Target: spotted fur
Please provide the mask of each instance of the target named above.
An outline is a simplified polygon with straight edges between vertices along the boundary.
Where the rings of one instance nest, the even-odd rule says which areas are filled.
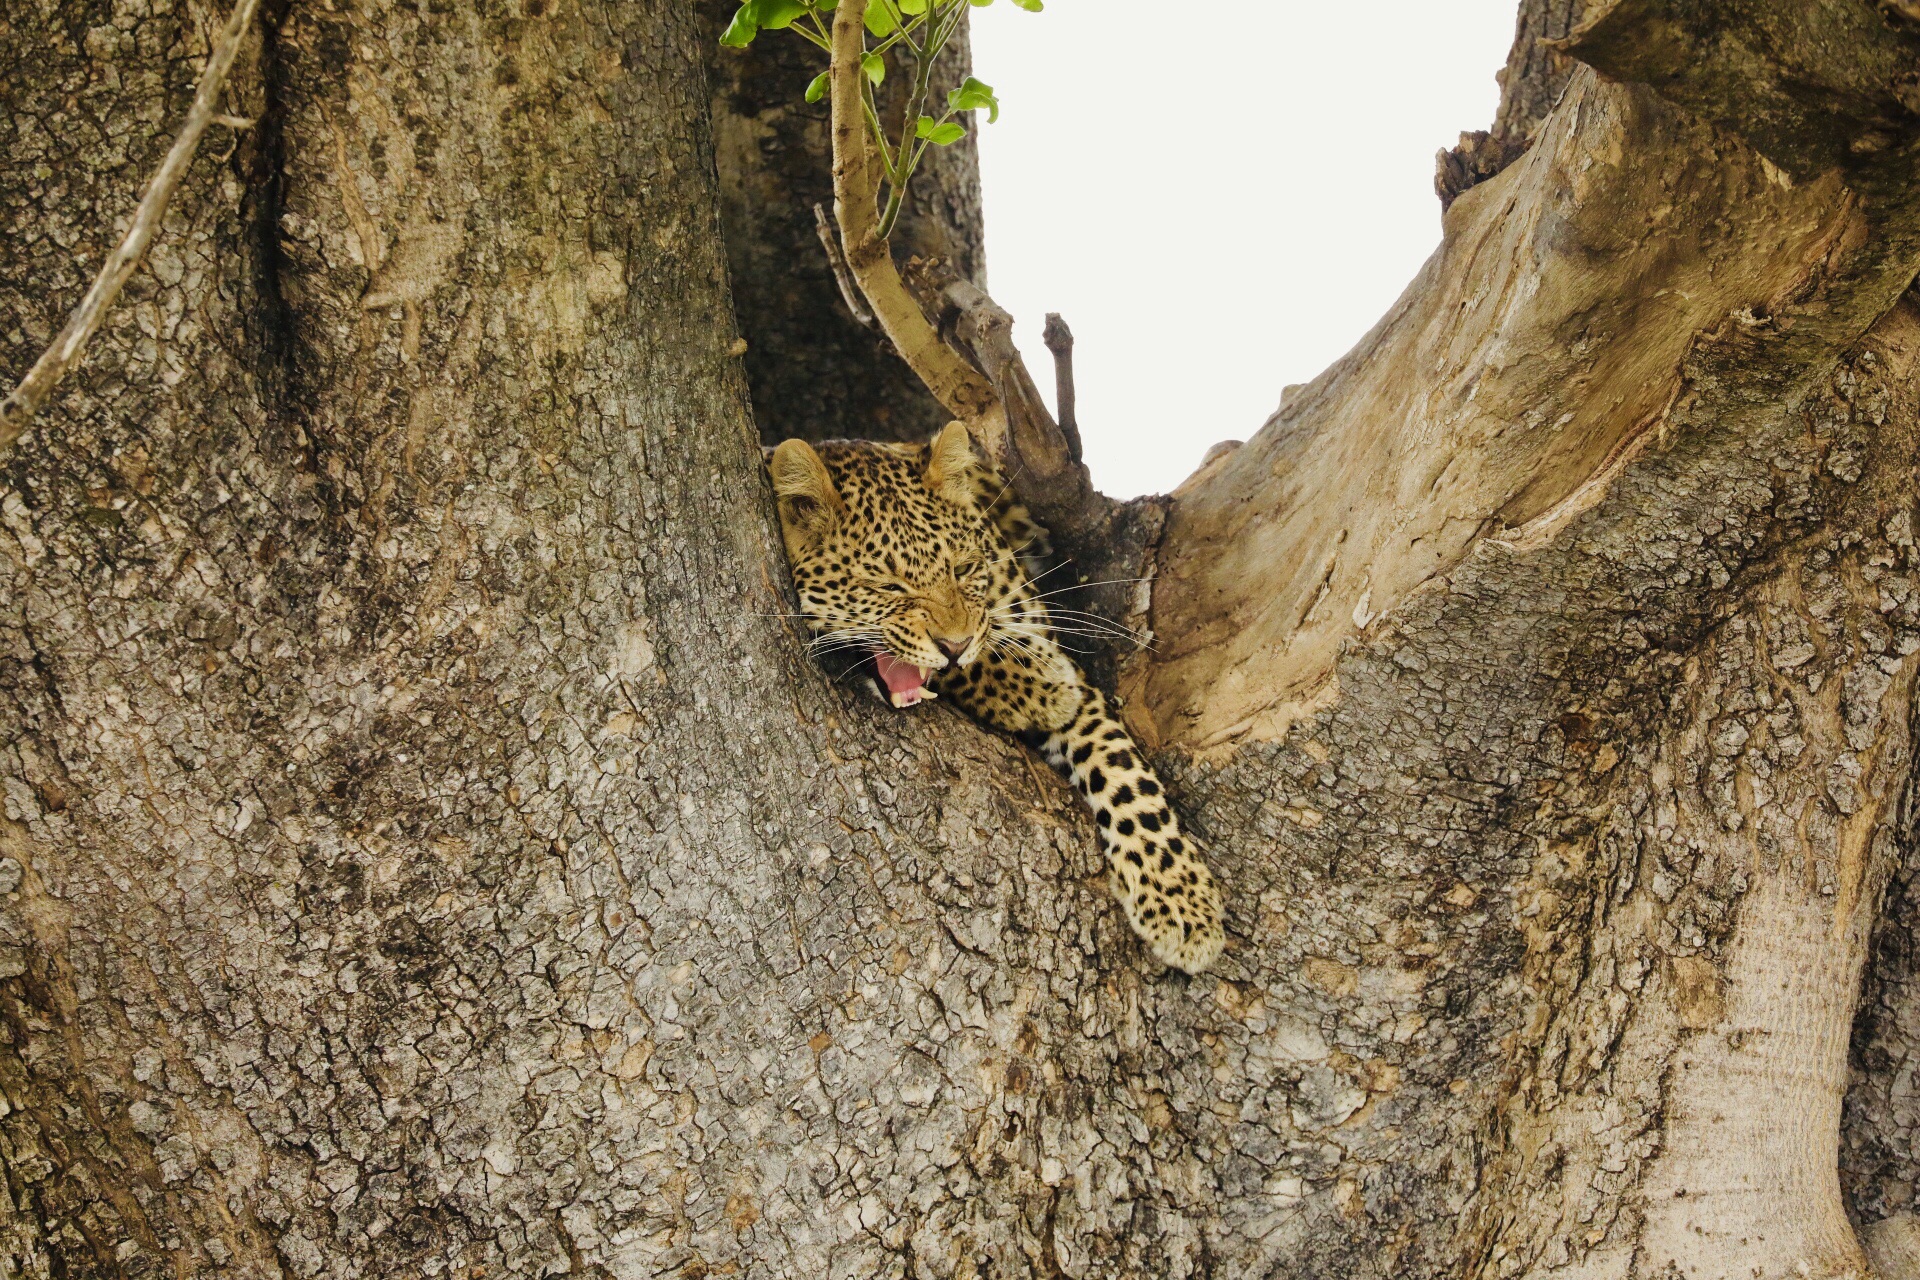
[[[999,477],[976,458],[962,424],[954,423],[926,445],[900,445],[850,441],[811,446],[797,439],[783,442],[770,456],[784,539],[805,618],[819,647],[885,654],[932,671],[928,686],[987,724],[1018,734],[1071,780],[1093,813],[1110,869],[1110,886],[1136,932],[1162,962],[1194,974],[1208,967],[1224,942],[1219,895],[1213,878],[1167,802],[1161,783],[1106,700],[1054,641],[1046,604],[1031,582],[1045,534],[1008,495]]]

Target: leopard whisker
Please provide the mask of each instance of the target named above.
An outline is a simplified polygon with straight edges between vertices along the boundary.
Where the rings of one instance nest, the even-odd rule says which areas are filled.
[[[1061,609],[1049,611],[1053,617],[1066,619],[1065,626],[1088,625],[1105,629],[1117,634],[1137,635],[1143,633],[1139,630],[1098,614],[1080,610]],[[1063,624],[1055,623],[1056,628]]]
[[[809,652],[817,654],[847,649],[871,650],[884,646],[884,639],[877,630],[853,629],[843,629],[817,635],[807,645]]]
[[[836,652],[849,651],[871,652],[873,647],[870,642],[862,640],[850,640],[830,644],[810,647],[808,652],[817,657]]]
[[[880,628],[869,626],[854,626],[825,631],[812,638],[807,645],[808,651],[817,655],[842,649],[861,647],[873,647],[883,640]]]
[[[1029,586],[1043,578],[1070,566],[1072,561],[1064,560],[1035,575],[1031,575],[1027,580]],[[1030,540],[1028,545],[1032,545]]]
[[[987,505],[989,513],[993,509],[1012,487],[1013,482],[1010,476],[1004,482],[1002,488]],[[989,518],[988,523],[992,523]]]
[[[1049,629],[1058,631],[1080,626],[1091,626],[1100,628],[1114,635],[1136,636],[1140,633],[1133,629],[1096,614],[1079,610],[1061,609],[1047,611],[1045,624]],[[1005,607],[989,611],[990,615],[1022,621],[1018,616]],[[1054,620],[1058,618],[1068,620],[1063,623]]]
[[[1081,640],[1105,642],[1124,641],[1139,649],[1157,651],[1156,642],[1141,639],[1137,637],[1117,636],[1107,633],[1092,632],[1062,631],[1061,636],[1071,636]]]
[[[1044,599],[1070,591],[1106,585],[1130,584],[1150,581],[1150,577],[1135,577],[1131,578],[1122,578],[1075,583],[1069,586],[1058,588],[1042,593],[1035,593],[1032,599]]]

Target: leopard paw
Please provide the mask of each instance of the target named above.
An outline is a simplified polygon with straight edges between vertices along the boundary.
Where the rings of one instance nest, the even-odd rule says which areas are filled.
[[[1193,975],[1207,970],[1226,945],[1221,900],[1211,875],[1203,864],[1190,860],[1161,876],[1115,877],[1114,890],[1125,910],[1131,926],[1160,962]]]

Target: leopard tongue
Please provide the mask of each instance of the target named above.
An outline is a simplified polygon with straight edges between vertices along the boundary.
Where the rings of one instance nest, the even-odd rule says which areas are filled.
[[[897,658],[888,653],[879,652],[875,656],[877,670],[888,691],[891,704],[898,708],[904,708],[937,696],[925,687],[926,669]]]

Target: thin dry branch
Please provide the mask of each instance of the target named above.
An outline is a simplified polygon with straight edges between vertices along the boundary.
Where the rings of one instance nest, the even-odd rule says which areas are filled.
[[[217,106],[242,39],[252,21],[259,0],[239,0],[211,50],[186,119],[140,201],[126,233],[59,334],[0,407],[0,457],[5,454],[64,376],[79,362],[88,343],[147,250],[208,126],[216,122],[239,128],[252,122],[218,113]]]
[[[825,252],[838,289],[853,318],[862,326],[871,329],[878,328],[878,323],[850,275],[836,232],[823,206],[817,202],[813,205],[817,233]]]
[[[1054,359],[1056,391],[1056,416],[1058,427],[1068,441],[1071,454],[1076,462],[1082,459],[1082,445],[1077,424],[1076,399],[1073,368],[1073,351],[1074,339],[1071,331],[1059,313],[1047,313],[1042,339]]]
[[[1013,318],[979,287],[956,274],[947,262],[913,259],[907,264],[905,284],[933,314],[938,331],[949,336],[987,376],[1004,414],[1005,431],[998,441],[998,455],[1024,501],[1076,559],[1084,559],[1106,535],[1115,504],[1093,489],[1089,473],[1079,457],[1078,440],[1064,433],[1049,413],[1012,338]]]

